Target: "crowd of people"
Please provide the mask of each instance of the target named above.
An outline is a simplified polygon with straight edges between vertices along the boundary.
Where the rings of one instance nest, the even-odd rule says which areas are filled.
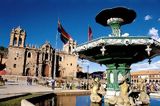
[[[151,92],[160,91],[160,82],[150,82],[146,84],[147,90],[149,92]]]
[[[73,83],[72,81],[66,81],[62,83],[61,84],[62,89],[81,89],[85,90],[89,89],[89,83],[87,82],[82,81],[77,83]]]
[[[144,79],[143,85],[144,83],[145,85],[146,92],[151,93],[149,92],[153,92],[160,91],[160,82],[153,82],[155,81],[146,82],[148,81]],[[140,78],[137,83],[132,83],[132,88],[136,90],[137,90],[139,85],[142,85],[138,83],[142,83],[140,80]]]

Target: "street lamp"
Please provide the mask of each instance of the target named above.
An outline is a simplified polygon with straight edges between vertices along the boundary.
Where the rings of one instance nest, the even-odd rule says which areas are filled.
[[[87,90],[89,90],[89,63],[87,66]]]

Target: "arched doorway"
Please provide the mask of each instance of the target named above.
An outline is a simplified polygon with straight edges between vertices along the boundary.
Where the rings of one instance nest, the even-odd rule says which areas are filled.
[[[48,64],[44,64],[43,66],[42,75],[44,77],[49,77],[49,65]]]
[[[26,71],[25,75],[28,76],[30,75],[30,68],[27,68]]]

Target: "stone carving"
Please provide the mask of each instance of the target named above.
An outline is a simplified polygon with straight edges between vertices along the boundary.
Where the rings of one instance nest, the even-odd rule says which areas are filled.
[[[135,93],[136,94],[136,92],[140,92],[139,93],[138,97],[135,98],[135,96],[133,97],[129,95],[132,93],[134,93],[131,88],[131,90],[129,90],[130,85],[127,82],[127,77],[122,77],[122,79],[120,83],[119,82],[120,90],[120,94],[119,96],[115,96],[111,98],[109,98],[105,101],[108,103],[112,105],[121,106],[133,106],[140,105],[144,105],[148,106],[150,103],[150,99],[148,94],[147,93],[145,81],[145,79],[141,79],[141,77],[138,81],[137,87],[136,91],[137,90]]]
[[[93,83],[93,88],[92,86],[90,98],[91,102],[98,103],[100,103],[102,99],[102,95],[98,93],[100,86],[100,82],[98,81],[101,81],[97,78],[96,77]]]
[[[120,88],[120,92],[119,96],[115,96],[111,98],[109,98],[105,101],[108,103],[112,105],[121,106],[131,106],[135,105],[133,101],[133,98],[131,97],[129,97],[129,92],[130,94],[129,89],[129,84],[127,82],[127,77],[125,76],[123,76],[119,84]]]
[[[150,102],[150,98],[148,94],[147,93],[146,84],[145,83],[145,79],[140,79],[142,78],[138,79],[138,88],[140,92],[139,97],[139,101],[143,102],[141,103],[144,104],[149,104]]]

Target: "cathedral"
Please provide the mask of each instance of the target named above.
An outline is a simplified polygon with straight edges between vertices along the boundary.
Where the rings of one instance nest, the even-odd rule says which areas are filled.
[[[78,57],[77,55],[73,53],[73,50],[76,46],[76,42],[72,40],[68,41],[68,43],[63,46],[63,50],[59,51],[61,50],[58,51],[53,48],[49,42],[45,42],[42,46],[38,48],[34,46],[26,45],[25,46],[26,35],[26,31],[19,27],[12,29],[10,36],[10,41],[8,49],[8,53],[6,65],[6,69],[10,72],[7,72],[11,75],[19,75],[28,76],[47,77],[68,77],[68,76],[72,77],[76,77],[77,68],[78,64],[77,65]],[[55,69],[55,73],[54,71]]]

